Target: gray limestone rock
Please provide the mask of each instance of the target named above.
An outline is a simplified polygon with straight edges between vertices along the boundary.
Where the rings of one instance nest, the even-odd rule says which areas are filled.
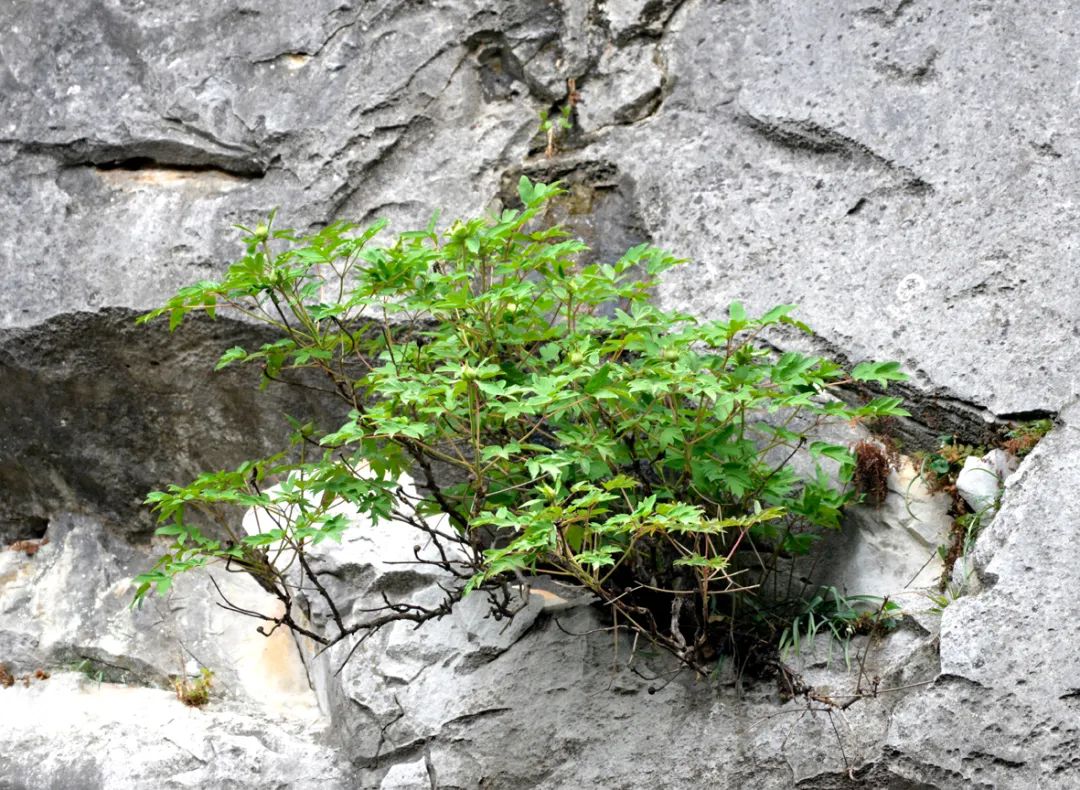
[[[814,573],[815,579],[828,586],[834,586],[845,594],[885,596],[911,610],[928,608],[925,592],[936,587],[944,569],[937,547],[949,544],[952,520],[948,513],[952,502],[947,494],[929,492],[910,460],[905,458],[900,468],[889,474],[887,497],[880,505],[864,504],[851,509],[841,533],[825,535],[824,543],[816,553],[821,556]]]
[[[0,787],[240,786],[457,787],[1068,788],[1080,785],[1076,716],[1074,540],[1080,345],[1074,54],[1080,8],[1063,0],[1023,4],[895,0],[837,4],[632,0],[261,3],[83,1],[50,5],[18,0],[0,6],[0,473],[0,543],[49,538],[35,554],[0,551],[0,661],[30,672],[40,662],[94,659],[133,683],[164,683],[178,634],[218,663],[229,707],[190,714],[159,688],[78,685],[70,676],[0,691]],[[866,653],[886,692],[828,717],[759,684],[741,691],[679,675],[640,649],[628,671],[629,649],[588,605],[536,603],[508,630],[466,607],[424,632],[388,628],[335,677],[338,648],[307,667],[339,740],[332,753],[281,713],[267,712],[243,683],[252,627],[211,616],[203,576],[139,613],[127,611],[124,581],[150,557],[145,491],[277,447],[282,411],[334,420],[336,406],[280,392],[257,398],[251,378],[208,372],[223,348],[262,337],[238,322],[193,325],[174,336],[131,326],[131,318],[187,282],[214,276],[237,251],[231,223],[254,223],[278,205],[283,223],[307,230],[331,219],[390,217],[396,229],[510,202],[518,174],[567,180],[572,193],[551,211],[606,257],[648,240],[691,260],[661,282],[663,304],[715,317],[737,298],[755,310],[793,301],[816,337],[770,337],[778,346],[809,345],[842,360],[897,358],[915,378],[907,388],[914,440],[948,433],[986,442],[991,419],[1063,413],[1063,422],[1014,474],[966,564],[971,581],[936,624],[922,615]],[[938,534],[890,504],[861,537],[888,549],[896,536],[929,552]],[[910,568],[872,563],[841,541],[833,558],[847,586],[892,586]],[[535,113],[565,104],[570,78],[581,92],[574,127],[547,161]],[[841,698],[860,682],[813,651],[799,660],[804,676]],[[347,572],[376,585],[385,571],[360,559]],[[128,705],[136,705],[153,727],[133,726]]]
[[[254,700],[270,711],[317,719],[320,711],[311,690],[303,655],[291,634],[281,630],[268,639],[255,632],[257,622],[213,604],[217,588],[236,606],[277,615],[279,605],[248,577],[219,566],[180,578],[165,597],[150,595],[139,608],[132,608],[132,576],[149,568],[164,545],[132,546],[111,533],[99,520],[69,513],[56,518],[49,528],[49,538],[32,556],[17,550],[0,551],[0,663],[15,673],[75,668],[87,675],[113,681],[168,688],[174,675],[197,674],[198,666],[214,670],[218,689],[229,698]]]
[[[946,608],[941,623],[941,678],[930,687],[915,694],[896,708],[886,747],[900,758],[905,774],[944,786],[1073,787],[1080,783],[1080,730],[1076,723],[1075,645],[1079,626],[1070,614],[1078,604],[1077,586],[1067,581],[1074,566],[1070,531],[1063,526],[1077,520],[1077,505],[1069,499],[1050,500],[1046,492],[1070,490],[1080,478],[1080,452],[1075,443],[1078,414],[1075,404],[1061,414],[1063,423],[1025,460],[1006,488],[1001,509],[980,538],[971,561],[983,587],[977,594],[961,597]],[[951,732],[952,738],[936,737]]]
[[[737,694],[731,668],[712,678],[697,678],[623,633],[616,634],[589,601],[550,603],[553,593],[544,587],[509,625],[486,616],[487,602],[477,596],[465,599],[450,616],[416,631],[406,622],[387,627],[364,642],[338,671],[352,646],[345,642],[314,660],[312,675],[322,694],[330,700],[333,729],[349,752],[363,761],[356,777],[361,786],[392,788],[436,776],[439,787],[595,787],[660,788],[738,786],[754,777],[755,787],[787,787],[792,775],[809,787],[826,787],[846,774],[843,753],[853,768],[891,776],[891,766],[879,758],[892,707],[904,698],[908,684],[931,682],[938,674],[935,635],[910,622],[885,640],[856,638],[849,651],[853,661],[885,688],[903,689],[853,704],[833,731],[825,714],[808,715],[804,702],[780,702],[775,683],[752,682]],[[792,660],[814,687],[845,701],[860,688],[857,675],[846,668],[843,652],[821,638]],[[333,550],[323,560],[332,568]]]
[[[612,130],[592,151],[613,161],[636,182],[646,224],[656,240],[690,257],[693,264],[666,279],[661,295],[665,303],[708,315],[735,298],[757,309],[792,301],[829,347],[852,359],[891,358],[902,360],[928,395],[977,403],[997,414],[1059,409],[1075,392],[1076,269],[1071,263],[1075,222],[1060,197],[1078,188],[1067,164],[1075,152],[1060,130],[1068,117],[1069,77],[1061,59],[1077,8],[1052,2],[1018,15],[994,6],[931,2],[848,5],[687,3],[675,14],[661,45],[669,77],[660,110],[645,122]],[[964,337],[963,347],[942,339]]]
[[[267,639],[255,632],[256,622],[211,603],[219,587],[234,605],[276,614],[273,602],[250,578],[216,569],[182,578],[165,598],[150,598],[140,609],[131,609],[131,576],[153,563],[148,547],[131,547],[90,517],[64,514],[50,523],[49,538],[31,557],[22,551],[0,551],[0,664],[16,678],[13,687],[0,689],[0,788],[22,788],[277,787],[348,787],[348,761],[326,743],[327,718],[322,714],[310,682],[303,653],[291,634],[280,630]],[[171,677],[196,674],[201,666],[214,671],[211,701],[205,709],[186,708],[171,689]],[[215,575],[218,587],[212,586],[207,574]]]
[[[956,484],[958,492],[963,498],[974,513],[983,516],[992,516],[998,499],[1009,476],[1016,469],[1017,461],[1002,449],[995,449],[980,458],[973,456],[966,458],[962,469],[957,477]]]
[[[113,531],[145,534],[154,523],[148,508],[141,505],[147,493],[169,483],[189,480],[203,470],[233,468],[244,459],[276,453],[290,430],[284,413],[302,419],[337,420],[348,410],[342,405],[317,401],[283,388],[259,393],[257,369],[213,371],[214,360],[233,344],[255,349],[271,336],[234,320],[193,321],[170,336],[163,325],[136,328],[131,310],[110,309],[56,316],[34,327],[0,329],[0,543],[42,536],[56,513],[87,511],[107,516]]]
[[[27,788],[68,788],[133,790],[197,788],[217,789],[282,787],[318,790],[352,787],[348,766],[333,749],[319,743],[302,721],[267,714],[249,705],[212,705],[202,710],[183,706],[170,691],[100,682],[75,673],[64,673],[3,689],[0,734],[5,747],[0,753],[0,787],[12,790]]]

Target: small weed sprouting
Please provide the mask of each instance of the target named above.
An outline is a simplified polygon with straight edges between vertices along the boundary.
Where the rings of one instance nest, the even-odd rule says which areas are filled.
[[[1015,425],[1005,434],[1006,440],[1003,444],[1003,449],[1018,458],[1023,458],[1031,452],[1038,443],[1054,427],[1051,419],[1041,419]]]
[[[571,116],[574,108],[569,103],[563,106],[558,117],[552,118],[546,110],[541,110],[539,114],[540,120],[539,131],[545,135],[547,142],[544,155],[549,159],[553,157],[556,151],[557,138],[573,127]]]
[[[961,582],[950,581],[938,591],[927,591],[926,596],[933,605],[929,611],[934,614],[940,615],[951,603],[964,595],[966,584]]]
[[[984,457],[987,452],[985,447],[960,443],[952,436],[940,436],[937,450],[931,453],[916,453],[919,463],[919,475],[931,492],[946,492],[953,499],[949,512],[953,522],[946,545],[939,546],[938,555],[942,561],[943,569],[938,591],[926,594],[934,605],[931,611],[940,614],[951,602],[965,593],[971,570],[965,564],[961,564],[962,578],[954,570],[972,550],[987,517],[996,510],[997,502],[974,513],[957,489],[958,478],[968,457]],[[1001,438],[1000,447],[1015,458],[1024,458],[1053,427],[1052,419],[1039,419],[1028,422],[1012,424],[1009,429],[998,434]]]
[[[81,673],[87,678],[94,681],[100,686],[104,679],[104,670],[100,668],[95,668],[95,664],[89,659],[84,659],[74,666],[74,670]]]
[[[188,707],[204,707],[209,701],[214,672],[204,666],[200,671],[200,676],[193,680],[184,677],[176,678],[173,683],[177,698]]]
[[[963,468],[965,460],[970,456],[983,456],[986,452],[985,447],[963,444],[957,441],[951,436],[941,436],[938,440],[939,445],[937,451],[922,456],[920,475],[924,480],[929,490],[933,492],[945,491],[954,494],[957,476]]]
[[[967,458],[971,456],[983,456],[986,448],[960,443],[952,436],[940,436],[938,440],[938,449],[933,453],[921,454],[919,474],[929,491],[947,493],[952,501],[949,512],[954,521],[946,545],[939,546],[938,553],[944,565],[939,588],[943,592],[949,583],[955,565],[971,549],[979,527],[979,517],[971,513],[966,503],[957,490],[957,480]],[[937,609],[943,608],[938,604]]]
[[[960,443],[951,436],[941,436],[937,451],[921,456],[920,475],[931,491],[948,493],[952,499],[950,511],[953,521],[948,544],[938,548],[943,564],[943,571],[939,589],[942,595],[957,597],[963,593],[966,582],[955,584],[951,581],[954,567],[972,550],[987,515],[997,508],[988,506],[974,513],[957,489],[958,478],[968,457],[984,457],[987,452],[985,447]],[[1018,459],[1028,454],[1053,426],[1049,418],[1015,425],[1006,433],[1000,447]],[[945,605],[935,600],[935,611],[940,611]]]
[[[131,682],[134,678],[132,672],[121,667],[112,665],[97,659],[89,657],[82,657],[79,661],[68,665],[67,669],[81,674],[89,680],[94,682],[100,686],[103,683],[118,683],[125,684]]]
[[[550,159],[555,155],[558,139],[570,131],[573,127],[573,115],[574,109],[580,99],[580,95],[576,88],[576,78],[568,78],[567,83],[567,91],[566,102],[559,111],[558,117],[551,117],[547,110],[540,110],[539,115],[540,119],[539,132],[546,137],[545,157]]]

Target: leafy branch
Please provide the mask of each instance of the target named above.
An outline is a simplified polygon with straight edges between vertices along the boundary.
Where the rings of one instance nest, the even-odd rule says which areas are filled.
[[[281,603],[279,614],[261,614],[222,604],[264,621],[266,634],[283,625],[327,647],[353,637],[355,646],[388,623],[442,618],[465,594],[485,594],[496,617],[511,617],[522,602],[513,587],[530,574],[550,574],[590,590],[621,622],[700,670],[718,650],[735,649],[750,628],[759,641],[762,606],[755,591],[785,558],[806,554],[822,531],[839,526],[842,508],[859,496],[849,485],[855,461],[849,448],[813,439],[820,424],[906,414],[897,398],[883,396],[853,407],[829,394],[854,380],[887,383],[905,378],[896,363],[863,363],[848,372],[827,358],[767,351],[754,342],[761,332],[781,324],[808,331],[785,304],[753,318],[736,302],[723,320],[704,320],[653,306],[648,295],[658,276],[683,262],[650,245],[635,246],[613,263],[581,263],[586,245],[542,221],[546,203],[563,190],[521,178],[521,209],[455,223],[440,234],[434,220],[423,230],[401,233],[387,247],[373,244],[384,223],[364,228],[340,221],[306,237],[274,226],[274,215],[254,229],[241,227],[246,253],[219,279],[188,286],[139,321],[167,317],[173,332],[191,316],[227,310],[275,328],[280,337],[257,348],[230,347],[216,366],[252,365],[263,382],[305,387],[348,404],[348,421],[328,428],[293,422],[289,446],[279,454],[148,495],[170,547],[153,569],[137,577],[136,601],[155,589],[164,594],[177,574],[212,563],[246,573]],[[311,552],[361,520],[378,529],[409,529],[418,537],[413,561],[438,571],[446,598],[436,606],[387,598],[346,618],[311,566]],[[801,450],[817,461],[813,476],[799,477],[788,463]],[[329,613],[325,629],[305,624],[314,601]],[[245,509],[254,509],[259,528],[251,535],[238,526]],[[421,480],[417,489],[401,484],[409,472]]]

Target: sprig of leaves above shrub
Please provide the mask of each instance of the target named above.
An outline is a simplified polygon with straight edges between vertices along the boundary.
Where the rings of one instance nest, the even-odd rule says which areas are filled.
[[[896,363],[862,363],[849,372],[821,357],[767,351],[754,342],[764,330],[781,324],[807,331],[785,304],[754,317],[736,302],[722,320],[703,320],[652,305],[648,296],[656,277],[682,261],[648,244],[631,248],[618,261],[584,264],[585,244],[544,223],[545,205],[562,190],[520,179],[521,210],[456,222],[440,234],[434,219],[425,231],[402,233],[386,247],[372,243],[383,224],[362,228],[340,221],[304,238],[268,223],[243,230],[246,252],[221,279],[187,287],[141,321],[167,315],[173,331],[190,315],[227,309],[277,329],[281,338],[258,348],[229,348],[217,365],[248,364],[260,369],[262,381],[314,388],[348,403],[350,418],[340,426],[292,425],[292,453],[242,463],[235,471],[216,472],[148,496],[173,544],[153,570],[138,577],[137,597],[167,589],[176,574],[217,560],[246,571],[284,603],[284,614],[259,616],[330,644],[355,636],[357,643],[389,621],[440,618],[466,593],[487,595],[497,616],[511,616],[520,599],[513,586],[532,573],[548,574],[588,589],[624,624],[700,668],[764,609],[740,604],[783,560],[805,553],[821,531],[839,526],[842,508],[859,496],[849,487],[854,461],[849,448],[813,439],[822,420],[854,421],[905,414],[897,398],[883,396],[854,407],[830,396],[830,391],[854,380],[885,384],[905,378]],[[346,622],[306,561],[312,545],[339,536],[357,517],[384,529],[415,529],[425,539],[415,561],[439,566],[447,578],[445,602],[435,607],[391,598],[356,622]],[[319,633],[301,626],[294,609],[306,595],[325,598],[335,626]],[[260,534],[244,535],[235,509],[253,507],[269,515]],[[799,478],[788,462],[802,450],[820,462],[815,475]],[[419,477],[418,494],[397,482],[408,471]]]

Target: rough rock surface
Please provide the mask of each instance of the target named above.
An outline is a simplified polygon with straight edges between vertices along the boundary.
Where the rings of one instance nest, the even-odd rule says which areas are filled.
[[[1016,468],[1016,460],[1002,449],[996,449],[980,458],[971,455],[966,459],[956,481],[957,490],[973,513],[992,516],[996,503],[1006,480]]]
[[[263,731],[270,774],[246,775],[252,786],[336,782],[336,759],[355,759],[346,780],[375,786],[504,787],[1080,787],[1076,709],[1075,491],[1079,485],[1077,204],[1074,49],[1080,9],[1064,0],[1012,5],[944,0],[868,0],[837,4],[627,0],[260,3],[87,0],[49,6],[16,0],[0,10],[0,454],[0,541],[50,537],[33,559],[0,553],[0,663],[65,662],[85,651],[159,684],[175,649],[163,634],[208,641],[223,625],[189,607],[190,622],[171,612],[165,632],[125,611],[117,588],[146,553],[138,501],[148,489],[274,446],[280,412],[324,408],[311,402],[258,398],[239,377],[204,375],[222,349],[252,330],[227,323],[181,331],[133,330],[129,320],[183,283],[209,276],[236,250],[229,224],[254,222],[278,204],[285,222],[305,229],[336,216],[422,224],[436,207],[454,216],[505,199],[518,172],[567,179],[573,192],[555,211],[606,256],[647,238],[693,260],[661,285],[664,303],[714,316],[736,297],[755,309],[792,301],[819,334],[812,342],[840,358],[898,358],[917,377],[908,391],[923,434],[978,433],[984,418],[1062,413],[1060,424],[1021,466],[971,558],[971,593],[948,605],[941,620],[939,675],[933,635],[913,624],[881,647],[882,676],[897,684],[934,682],[853,705],[837,739],[828,717],[803,715],[764,688],[716,695],[681,677],[650,696],[637,676],[613,669],[610,633],[568,638],[543,610],[512,641],[459,613],[426,634],[387,632],[374,672],[312,677],[341,737],[332,756],[254,705],[237,676],[222,678],[247,725],[224,710],[200,722],[222,734]],[[71,747],[60,747],[38,701],[83,697],[72,679],[0,690],[0,780],[15,787],[148,785],[194,769],[189,785],[212,786],[226,772],[197,744],[158,753],[147,739],[145,770],[127,784],[111,768],[125,740],[104,741],[101,705],[70,725]],[[574,127],[545,160],[535,112],[564,104],[571,77],[580,95]],[[577,607],[558,618],[570,631],[595,628],[593,612]],[[93,760],[45,761],[53,748],[106,755]],[[153,708],[166,691],[116,690]],[[824,685],[848,683],[811,663],[806,671]],[[245,740],[236,766],[260,750]],[[8,711],[27,711],[23,729]]]
[[[728,666],[712,678],[692,678],[669,658],[638,646],[626,635],[615,636],[590,603],[550,580],[539,580],[523,610],[510,622],[493,621],[481,596],[466,597],[449,616],[417,630],[401,622],[366,640],[345,664],[353,645],[346,642],[311,660],[311,676],[321,698],[328,700],[333,735],[353,755],[356,786],[385,789],[406,787],[669,788],[696,787],[829,787],[852,769],[872,782],[896,780],[890,763],[877,759],[898,694],[888,692],[850,707],[844,716],[808,712],[805,702],[778,703],[775,684],[740,685]],[[850,650],[852,661],[885,689],[932,682],[939,672],[935,632],[910,619],[886,640],[854,638]],[[319,565],[330,579],[355,578],[353,610],[378,605],[382,590],[404,591],[395,567],[384,564],[385,546],[397,544],[399,537],[378,537],[389,528],[358,525],[340,544],[321,544]],[[808,682],[844,701],[859,688],[858,676],[846,670],[842,652],[821,638],[792,659]],[[412,577],[409,598],[432,605],[442,598],[437,577]],[[316,625],[329,626],[327,613],[313,618]]]
[[[824,584],[834,586],[844,594],[886,596],[909,607],[918,608],[925,600],[924,590],[934,588],[944,569],[937,547],[948,543],[952,520],[948,513],[951,502],[948,494],[930,492],[908,460],[900,468],[889,473],[887,498],[878,506],[866,504],[853,508],[840,532],[825,535],[824,545],[816,552],[821,558],[815,570],[815,578]]]
[[[168,687],[170,677],[184,673],[197,674],[197,666],[212,667],[221,686],[257,700],[269,709],[316,715],[318,710],[308,682],[306,669],[291,635],[281,631],[268,640],[255,633],[253,621],[206,603],[215,590],[210,575],[230,601],[243,608],[266,608],[266,595],[248,576],[221,568],[182,577],[165,598],[149,597],[141,607],[132,609],[130,579],[153,562],[160,545],[133,546],[108,531],[97,518],[63,513],[50,526],[49,539],[30,556],[19,550],[0,551],[0,656],[11,671],[32,671],[38,667],[79,667],[84,673],[117,681],[130,680]]]
[[[942,786],[999,787],[1073,787],[1080,784],[1080,726],[1076,715],[1080,689],[1075,670],[1080,625],[1065,613],[1080,605],[1080,591],[1071,580],[1075,565],[1072,550],[1080,509],[1074,500],[1046,496],[1047,492],[1073,490],[1080,482],[1080,411],[1075,404],[1061,414],[1062,424],[1027,458],[1006,485],[1002,508],[981,537],[971,560],[982,589],[978,594],[961,597],[946,608],[941,623],[941,677],[932,687],[919,691],[896,707],[885,749],[896,755],[900,774]],[[961,737],[941,738],[941,733],[955,733]]]
[[[4,689],[4,706],[0,721],[4,749],[0,754],[0,788],[222,788],[244,788],[293,787],[307,790],[349,788],[348,772],[336,752],[314,740],[304,724],[279,715],[269,716],[245,706],[215,704],[203,710],[184,707],[170,691],[100,682],[72,672]]]
[[[233,320],[195,321],[177,335],[134,326],[135,311],[111,309],[58,315],[32,327],[0,330],[0,543],[43,536],[54,514],[88,509],[108,515],[111,530],[145,534],[153,523],[150,511],[141,504],[148,491],[210,469],[233,468],[240,459],[279,452],[281,437],[288,429],[284,413],[303,419],[331,417],[345,410],[279,389],[258,393],[249,374],[229,370],[212,373],[212,358],[233,345],[257,346],[269,336]]]
[[[0,788],[42,787],[331,787],[348,774],[346,760],[320,742],[327,723],[311,687],[302,652],[289,634],[281,630],[268,639],[256,634],[253,621],[207,603],[214,591],[208,572],[234,605],[272,611],[268,596],[246,576],[216,569],[180,580],[167,597],[150,599],[139,609],[131,609],[131,577],[152,562],[151,546],[133,546],[104,528],[101,521],[84,515],[60,514],[49,524],[48,540],[33,552],[0,551],[0,663],[17,681],[5,690],[0,721]],[[198,675],[200,666],[214,670],[211,704],[204,711],[184,708],[171,690],[171,678]],[[53,674],[45,679],[34,676],[40,668]]]

